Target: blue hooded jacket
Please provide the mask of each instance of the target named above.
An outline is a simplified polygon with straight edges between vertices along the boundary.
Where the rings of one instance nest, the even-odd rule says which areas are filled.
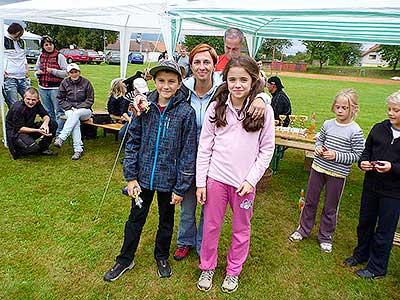
[[[195,164],[197,144],[196,143],[196,121],[195,112],[188,102],[184,93],[179,89],[176,94],[172,97],[162,113],[160,111],[157,105],[158,97],[158,92],[154,91],[147,96],[150,103],[150,110],[146,113],[142,113],[138,118],[133,118],[129,128],[129,138],[126,145],[123,167],[124,176],[127,181],[134,180],[138,180],[140,186],[152,190],[163,192],[173,192],[182,197],[192,184],[195,174]]]

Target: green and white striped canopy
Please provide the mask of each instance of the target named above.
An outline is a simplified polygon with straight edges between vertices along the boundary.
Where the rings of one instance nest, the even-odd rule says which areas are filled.
[[[250,9],[227,9],[219,8],[215,9],[201,8],[189,9],[179,8],[170,10],[167,14],[181,19],[185,22],[191,22],[223,29],[234,27],[241,29],[244,33],[255,36],[276,39],[293,39],[323,41],[352,42],[364,43],[368,42],[386,44],[400,45],[400,1],[383,1],[382,4],[392,3],[392,7],[368,8],[357,8],[357,0],[354,8],[314,9],[268,9],[268,1],[263,2],[259,1],[260,6]],[[243,1],[245,8],[247,1]],[[302,5],[306,6],[306,2]]]

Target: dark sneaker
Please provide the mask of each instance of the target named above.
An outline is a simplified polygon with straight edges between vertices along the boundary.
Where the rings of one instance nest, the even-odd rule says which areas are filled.
[[[43,150],[41,153],[41,155],[48,156],[57,156],[58,154],[57,152],[47,149],[48,150]]]
[[[354,256],[351,256],[344,260],[344,264],[351,267],[357,266],[357,265],[362,263],[363,262],[359,262]]]
[[[134,266],[135,264],[133,260],[132,263],[129,265],[128,266],[120,264],[121,263],[116,263],[110,270],[105,273],[104,278],[103,276],[104,281],[111,282],[115,281],[116,280],[124,274],[127,270],[131,270]]]
[[[70,158],[73,160],[78,160],[82,157],[83,153],[83,151],[77,152],[79,151],[75,152],[74,152],[73,156]]]
[[[65,140],[60,139],[62,138],[56,137],[54,142],[54,146],[58,148],[61,148],[64,141]]]
[[[358,276],[365,279],[375,279],[382,278],[386,275],[377,275],[373,273],[367,269],[360,269],[355,272],[357,276]]]
[[[160,278],[171,277],[172,273],[172,271],[169,263],[167,259],[163,259],[157,261],[158,274]]]
[[[177,248],[174,254],[174,259],[178,261],[182,260],[187,257],[188,254],[191,248],[190,246],[181,246]]]

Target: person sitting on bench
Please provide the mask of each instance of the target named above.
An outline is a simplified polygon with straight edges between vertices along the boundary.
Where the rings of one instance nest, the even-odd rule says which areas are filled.
[[[67,119],[59,136],[56,137],[54,144],[56,147],[60,148],[65,140],[72,134],[74,153],[71,160],[79,160],[83,154],[83,145],[80,127],[81,121],[88,120],[91,116],[92,112],[91,108],[94,102],[94,92],[93,87],[89,80],[81,76],[80,75],[80,68],[76,63],[72,63],[67,66],[67,71],[69,76],[62,81],[59,88],[59,92],[57,98],[61,107],[65,110],[65,115]]]

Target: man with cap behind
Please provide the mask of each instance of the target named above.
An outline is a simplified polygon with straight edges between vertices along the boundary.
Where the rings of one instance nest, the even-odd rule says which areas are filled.
[[[115,281],[126,271],[134,268],[134,258],[139,242],[142,230],[146,220],[154,194],[157,190],[159,222],[155,244],[154,255],[159,277],[170,277],[172,273],[168,259],[174,224],[174,211],[175,205],[181,202],[184,194],[190,187],[194,178],[195,170],[196,142],[196,127],[195,112],[186,99],[185,93],[181,91],[182,76],[179,66],[176,62],[164,60],[152,68],[150,72],[154,79],[156,90],[148,94],[149,110],[144,112],[133,118],[128,129],[129,137],[126,145],[123,163],[124,176],[127,182],[127,193],[133,198],[130,214],[125,226],[123,245],[114,265],[104,276],[104,281]],[[139,195],[142,200],[140,205],[135,202]],[[146,98],[142,94],[135,98]],[[145,99],[135,99],[135,101],[145,101]]]
[[[57,97],[59,104],[65,112],[65,115],[67,119],[61,132],[56,138],[54,144],[56,147],[60,148],[65,140],[72,134],[74,153],[71,160],[79,160],[83,154],[83,145],[80,127],[81,121],[88,120],[91,116],[92,112],[91,110],[94,100],[94,92],[93,87],[89,80],[81,76],[80,75],[80,68],[76,63],[72,63],[67,66],[68,77],[62,81],[59,88],[59,92]]]
[[[271,105],[274,111],[274,116],[275,120],[279,120],[279,115],[284,115],[289,116],[291,113],[291,104],[290,100],[286,94],[282,90],[284,87],[281,82],[280,78],[276,76],[272,76],[267,81],[267,85],[268,89],[272,96]],[[289,119],[288,117],[283,121],[283,126],[287,127],[289,123]]]

